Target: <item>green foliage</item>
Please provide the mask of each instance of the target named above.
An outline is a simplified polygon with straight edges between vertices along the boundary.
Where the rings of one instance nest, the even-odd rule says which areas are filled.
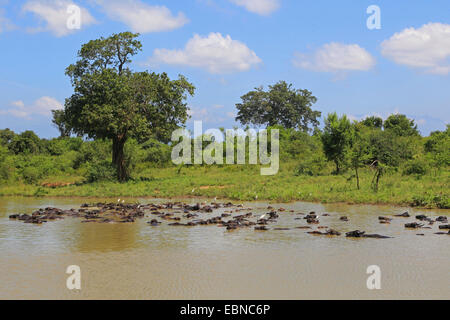
[[[347,159],[347,153],[349,150],[352,142],[354,131],[352,126],[345,114],[340,119],[336,113],[331,113],[325,120],[325,126],[321,138],[325,155],[329,161],[333,161],[336,166],[336,173],[339,174],[342,167],[344,166]]]
[[[405,115],[399,114],[391,114],[384,122],[384,126],[385,130],[391,131],[397,136],[419,136],[419,133],[417,129],[417,126],[412,119],[408,119]]]
[[[5,182],[11,179],[14,170],[13,165],[13,160],[9,153],[8,149],[5,147],[0,145],[0,183]]]
[[[171,161],[171,147],[166,144],[160,142],[154,139],[150,139],[142,144],[142,148],[144,153],[144,161],[152,164],[155,166],[160,167],[170,165]]]
[[[36,154],[42,151],[42,143],[39,137],[32,131],[28,130],[29,131],[25,131],[18,135],[14,135],[10,142],[8,146],[9,150],[16,154]]]
[[[10,141],[11,142],[15,135],[14,131],[13,131],[8,128],[5,129],[1,130],[0,131],[0,145],[5,146],[9,145]]]
[[[22,176],[25,182],[29,184],[36,184],[43,176],[43,170],[33,166],[29,166],[22,169]]]
[[[69,137],[71,133],[71,129],[68,125],[67,119],[66,119],[64,110],[52,110],[52,116],[53,114],[52,122],[56,128],[57,128],[60,133],[60,138]]]
[[[413,139],[406,137],[398,136],[392,131],[381,131],[377,130],[371,132],[369,140],[371,153],[372,157],[371,161],[376,162],[381,165],[392,167],[398,167],[402,161],[412,159],[414,154],[415,146]]]
[[[406,175],[415,175],[422,176],[426,174],[429,170],[429,166],[427,162],[423,159],[415,159],[406,163],[403,170],[403,174]]]
[[[382,118],[374,116],[370,116],[361,121],[360,123],[365,126],[369,128],[378,129],[382,129],[383,125],[383,121]]]
[[[428,193],[417,195],[413,197],[413,201],[411,203],[412,206],[421,207],[427,207],[431,208],[436,207],[442,209],[450,209],[450,199],[448,195],[442,194],[433,195]]]
[[[442,132],[438,131],[431,133],[430,137],[428,137],[426,141],[424,146],[425,150],[428,154],[431,159],[431,162],[433,166],[438,168],[443,167],[450,166],[450,125],[447,125],[446,131]]]
[[[188,117],[186,99],[188,95],[193,95],[195,87],[182,76],[175,80],[170,80],[166,73],[133,72],[127,67],[131,61],[130,57],[141,51],[142,44],[137,40],[138,34],[125,32],[91,41],[83,45],[78,55],[78,61],[67,68],[66,73],[71,79],[74,90],[74,94],[66,100],[65,107],[63,115],[57,114],[62,119],[66,128],[79,135],[86,135],[90,138],[99,139],[109,139],[113,142],[112,147],[112,161],[117,170],[117,177],[121,182],[129,178],[126,158],[124,160],[124,146],[128,139],[133,138],[142,141],[155,136],[162,141],[168,141],[172,131],[185,123]]]
[[[111,163],[112,162],[104,160],[102,161],[96,161],[89,164],[88,169],[85,175],[85,179],[86,178],[88,182],[107,181],[112,181],[116,180],[115,172],[115,168],[114,167]]]
[[[88,165],[91,162],[97,162],[105,160],[110,160],[110,154],[111,142],[106,140],[95,140],[93,141],[87,141],[82,144],[73,162],[73,168],[78,169],[84,165]]]
[[[327,166],[326,158],[322,152],[317,152],[319,153],[314,153],[308,157],[303,158],[300,162],[297,168],[296,175],[303,175],[314,176],[325,175]]]
[[[235,104],[238,110],[237,121],[244,125],[253,124],[258,126],[263,125],[270,126],[281,125],[286,128],[295,128],[304,131],[308,130],[311,123],[315,128],[319,123],[317,118],[321,116],[320,111],[314,111],[310,108],[317,100],[310,91],[301,89],[294,89],[291,84],[287,84],[284,80],[273,85],[269,86],[269,90],[265,91],[260,87],[242,96],[242,103]]]

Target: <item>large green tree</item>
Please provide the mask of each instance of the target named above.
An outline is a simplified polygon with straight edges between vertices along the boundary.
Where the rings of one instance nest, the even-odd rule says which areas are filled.
[[[124,32],[108,37],[90,41],[82,46],[78,54],[78,61],[67,68],[65,73],[70,77],[75,93],[65,101],[64,115],[57,114],[65,123],[65,128],[69,128],[75,134],[86,135],[90,138],[112,139],[112,161],[117,170],[117,177],[120,182],[129,178],[124,151],[124,145],[129,138],[134,138],[141,141],[153,137],[163,141],[168,141],[173,130],[184,124],[188,117],[186,101],[187,95],[194,95],[194,86],[181,76],[176,80],[170,80],[166,73],[159,74],[146,72],[134,72],[128,67],[132,57],[141,50],[142,44],[136,39],[139,35],[128,32]]]
[[[238,113],[236,120],[245,125],[249,124],[270,126],[281,125],[286,128],[296,128],[305,131],[309,130],[309,125],[318,126],[319,122],[317,118],[321,116],[321,112],[312,110],[312,106],[317,100],[309,90],[294,89],[292,85],[288,84],[284,81],[280,81],[274,85],[269,86],[269,91],[264,91],[263,87],[256,88],[241,97],[242,102],[237,104]]]

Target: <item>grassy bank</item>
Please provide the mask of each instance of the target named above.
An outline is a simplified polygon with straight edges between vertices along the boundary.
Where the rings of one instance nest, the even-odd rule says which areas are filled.
[[[411,205],[434,208],[449,208],[450,173],[447,169],[422,176],[406,176],[399,173],[391,173],[382,177],[379,192],[374,192],[370,186],[373,174],[371,170],[364,170],[360,173],[361,189],[357,189],[355,179],[350,172],[339,176],[332,175],[322,176],[295,176],[294,171],[295,164],[286,163],[276,176],[261,176],[257,166],[229,166],[219,167],[213,166],[183,167],[180,172],[175,168],[148,168],[140,174],[142,178],[125,183],[107,182],[84,183],[83,178],[75,176],[51,177],[35,185],[17,183],[0,186],[0,196],[57,196],[106,197],[161,197],[202,196],[224,198],[235,200],[265,200],[283,202],[298,200],[328,203],[335,202],[378,204]],[[69,183],[74,184],[62,186]]]

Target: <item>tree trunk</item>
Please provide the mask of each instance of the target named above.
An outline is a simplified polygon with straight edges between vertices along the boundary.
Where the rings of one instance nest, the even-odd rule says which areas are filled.
[[[115,137],[113,140],[113,146],[112,163],[116,169],[118,181],[123,182],[129,179],[124,156],[124,146],[126,141],[126,137],[123,135],[121,136]]]
[[[376,176],[375,191],[378,192],[379,185],[379,181],[382,173],[381,168],[378,168],[377,174]]]
[[[336,169],[336,175],[339,175],[340,174],[340,170],[339,163],[336,159],[335,161]]]
[[[359,176],[358,171],[358,167],[355,167],[356,178],[357,182],[357,187],[359,191],[360,189]]]

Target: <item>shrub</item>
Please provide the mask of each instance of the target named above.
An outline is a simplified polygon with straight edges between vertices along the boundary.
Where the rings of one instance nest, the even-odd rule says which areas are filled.
[[[423,194],[423,195],[414,196],[411,205],[417,207],[431,207],[436,206],[437,208],[444,209],[449,209],[450,207],[450,198],[446,195],[442,194],[436,195]]]
[[[415,159],[417,160],[412,160],[406,163],[403,172],[404,175],[424,175],[428,172],[429,168],[428,164],[423,160],[419,159]]]
[[[302,175],[317,176],[323,174],[325,169],[327,166],[327,162],[325,156],[320,152],[315,154],[314,154],[301,160],[299,165],[298,166],[296,171],[296,175]]]
[[[36,167],[25,167],[22,172],[22,176],[25,182],[29,184],[36,184],[42,177],[42,172]]]
[[[152,139],[150,139],[142,145],[144,152],[144,161],[149,162],[157,166],[163,166],[169,164],[171,159],[171,148],[167,145]]]
[[[88,182],[93,182],[109,180],[114,180],[116,177],[116,171],[114,167],[111,162],[112,161],[106,160],[102,160],[104,161],[97,161],[90,163],[87,170],[85,174],[85,178],[86,178]]]
[[[12,176],[14,169],[14,164],[11,156],[9,155],[8,150],[6,147],[0,146],[0,181],[8,181]]]
[[[32,131],[29,130],[14,136],[8,146],[9,150],[16,154],[36,154],[40,152],[43,146],[43,144],[39,137]]]
[[[79,149],[79,151],[73,162],[73,168],[77,169],[90,162],[96,162],[104,160],[109,160],[111,156],[111,142],[102,140],[96,140],[94,141],[87,141],[83,143]]]

